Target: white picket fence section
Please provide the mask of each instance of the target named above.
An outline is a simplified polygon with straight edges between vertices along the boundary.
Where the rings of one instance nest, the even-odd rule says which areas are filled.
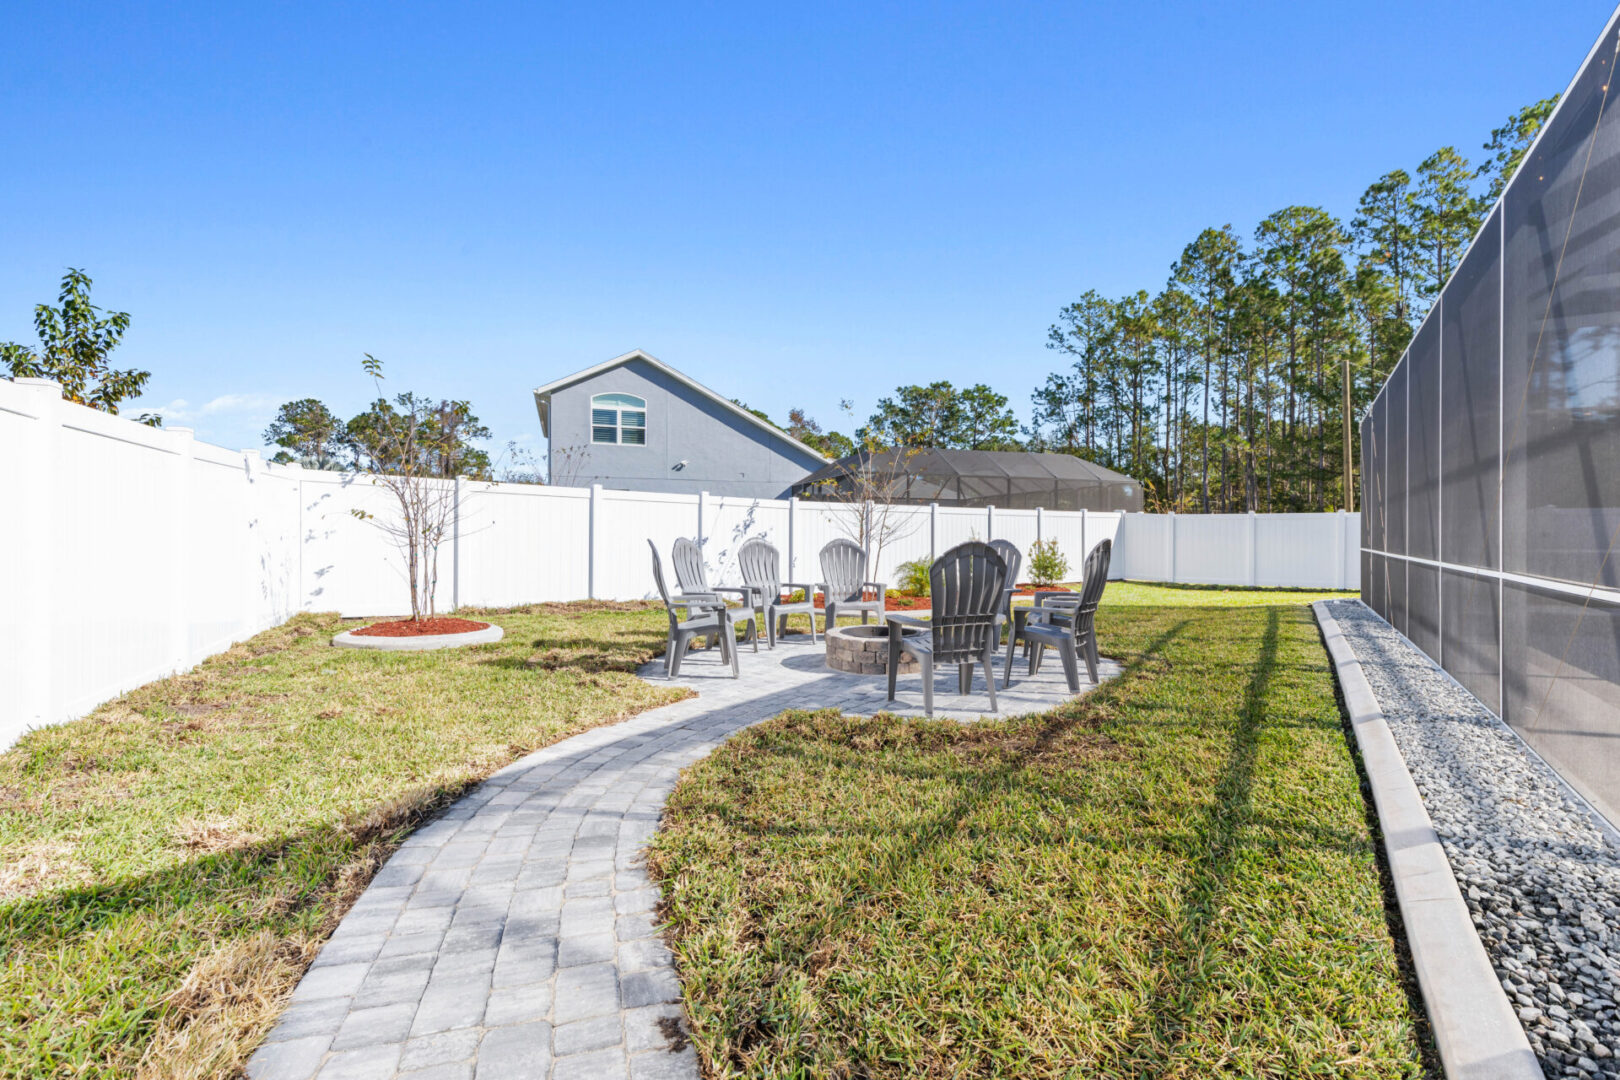
[[[336,611],[347,616],[397,615],[409,607],[400,559],[386,534],[353,511],[389,518],[393,497],[366,477],[267,464],[256,450],[230,451],[196,441],[186,429],[156,430],[61,400],[56,385],[39,380],[0,381],[0,498],[9,526],[0,530],[0,748],[30,727],[77,716],[128,689],[196,663],[301,611]],[[707,556],[711,584],[737,584],[736,551],[748,537],[765,536],[783,551],[790,581],[818,580],[817,553],[832,538],[855,535],[858,508],[840,504],[457,481],[459,509],[452,537],[441,549],[438,605],[503,607],[554,600],[643,598],[652,595],[648,540],[666,556],[675,537],[697,536]],[[1204,517],[911,506],[879,509],[875,578],[892,582],[902,561],[930,558],[965,540],[1006,538],[1026,552],[1036,539],[1055,539],[1076,575],[1089,549],[1106,536],[1116,542],[1111,577],[1217,584],[1359,588],[1357,515],[1241,515]]]

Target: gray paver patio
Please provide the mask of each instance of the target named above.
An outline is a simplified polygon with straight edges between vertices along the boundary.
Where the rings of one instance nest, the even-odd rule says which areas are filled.
[[[698,696],[554,743],[502,769],[406,841],[347,914],[295,991],[285,1013],[247,1066],[251,1080],[324,1080],[386,1078],[488,1080],[696,1078],[696,1055],[686,1040],[678,980],[654,914],[660,894],[642,869],[640,857],[682,768],[700,759],[735,731],[793,708],[838,707],[851,714],[922,713],[919,677],[902,678],[896,706],[889,708],[883,677],[848,675],[825,668],[822,648],[798,634],[756,654],[742,646],[742,678],[733,680],[716,650],[691,654],[677,683],[697,689]],[[1037,677],[1015,663],[1013,685],[998,692],[1003,717],[1048,709],[1068,697],[1056,656],[1050,656]],[[980,675],[970,696],[957,696],[954,666],[935,674],[936,717],[977,721],[989,706]],[[662,663],[654,662],[641,675],[663,680]],[[1111,678],[1120,668],[1105,659],[1100,675]]]

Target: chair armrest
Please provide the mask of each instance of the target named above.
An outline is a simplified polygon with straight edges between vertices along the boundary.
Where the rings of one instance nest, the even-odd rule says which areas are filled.
[[[711,587],[711,593],[736,593],[745,597],[756,591],[752,588],[747,586],[737,586],[731,587],[721,586],[719,587]]]
[[[876,592],[878,601],[885,600],[887,588],[886,583],[876,582],[863,582],[861,588],[863,598],[867,590],[871,590]]]
[[[923,628],[927,628],[931,625],[926,621],[915,617],[889,611],[885,616],[885,624],[895,623]]]

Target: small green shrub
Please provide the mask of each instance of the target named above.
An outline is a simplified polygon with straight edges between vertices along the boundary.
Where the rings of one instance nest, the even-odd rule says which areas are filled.
[[[1035,541],[1029,552],[1029,567],[1030,581],[1039,586],[1049,586],[1065,580],[1069,567],[1068,562],[1061,552],[1056,540]]]
[[[898,587],[900,592],[914,596],[927,597],[930,591],[930,562],[918,559],[902,563],[898,568]]]

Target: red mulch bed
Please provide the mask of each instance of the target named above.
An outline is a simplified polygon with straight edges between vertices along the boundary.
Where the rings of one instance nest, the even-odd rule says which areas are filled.
[[[929,598],[892,593],[885,593],[885,609],[889,611],[905,611],[920,608],[930,608]],[[815,605],[818,610],[824,608],[824,597],[818,594],[815,598]]]
[[[1020,583],[1014,592],[1014,596],[1032,596],[1037,591],[1051,591],[1070,592],[1075,591],[1061,585],[1039,586],[1029,583]]]
[[[931,607],[929,598],[900,593],[888,592],[885,596],[885,609],[891,611],[903,611],[921,608],[926,609]],[[1062,586],[1038,586],[1028,583],[1020,583],[1013,596],[1032,596],[1037,589],[1044,591],[1074,591]],[[824,597],[819,594],[815,598],[815,605],[818,610],[824,608]]]
[[[409,619],[377,623],[352,631],[355,636],[409,637],[469,633],[485,629],[491,624],[471,620],[447,617],[436,617],[419,622]]]

